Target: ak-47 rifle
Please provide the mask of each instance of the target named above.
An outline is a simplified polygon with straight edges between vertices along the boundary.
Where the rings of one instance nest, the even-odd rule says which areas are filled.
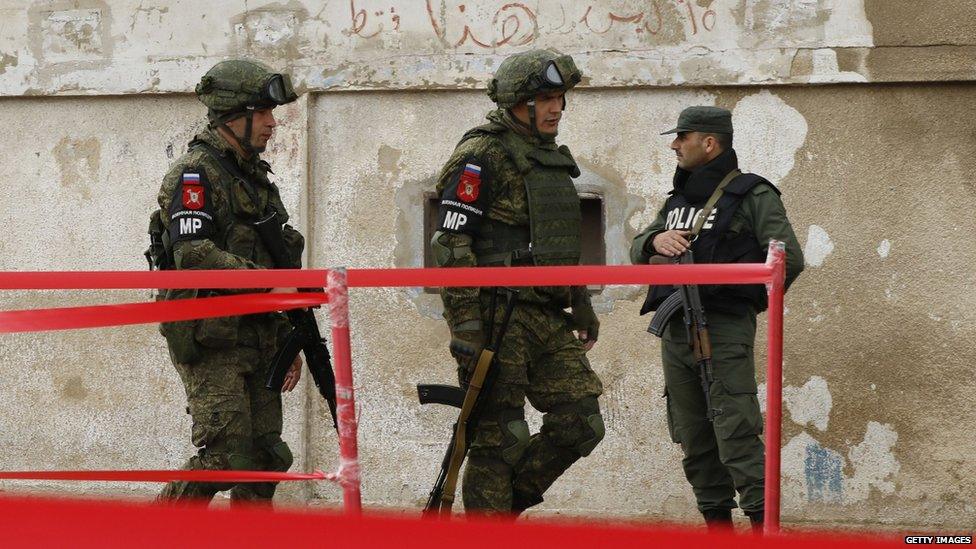
[[[495,361],[517,300],[518,290],[506,288],[502,289],[492,288],[488,324],[488,343],[477,356],[477,362],[464,388],[447,385],[427,384],[418,384],[418,397],[421,404],[437,403],[460,408],[458,420],[454,425],[451,438],[437,478],[424,509],[424,516],[437,515],[449,516],[454,500],[459,471],[468,449],[469,440],[477,426],[481,409],[495,377]],[[492,339],[498,291],[506,291],[507,301],[503,318],[496,337]],[[453,345],[452,350],[460,355],[474,357],[477,350]]]
[[[720,415],[723,410],[713,408],[711,404],[710,387],[714,380],[712,365],[712,353],[707,321],[698,285],[679,285],[677,291],[670,295],[656,310],[647,331],[660,338],[672,317],[680,308],[683,312],[687,338],[690,346],[692,347],[695,360],[699,368],[700,381],[706,407],[706,418],[710,421],[714,421],[715,416]],[[690,249],[670,261],[675,264],[694,264],[693,253]],[[664,261],[655,261],[659,256],[655,256],[650,263],[663,263]]]

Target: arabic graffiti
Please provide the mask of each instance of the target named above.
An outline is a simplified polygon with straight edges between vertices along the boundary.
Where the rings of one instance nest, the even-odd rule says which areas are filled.
[[[505,46],[522,46],[534,43],[541,37],[553,35],[605,35],[612,32],[656,36],[668,27],[681,26],[686,37],[711,32],[715,29],[718,17],[714,9],[698,7],[692,0],[649,0],[616,3],[640,7],[608,9],[594,3],[569,0],[549,0],[533,2],[473,2],[469,0],[426,0],[426,23],[438,41],[446,48],[474,47],[487,49]],[[400,32],[401,20],[395,5],[385,9],[371,10],[359,7],[364,0],[349,0],[351,21],[345,33],[367,39],[374,38],[383,33]],[[416,4],[420,0],[386,0],[392,4],[400,4],[402,14],[411,12],[403,3],[409,2]]]

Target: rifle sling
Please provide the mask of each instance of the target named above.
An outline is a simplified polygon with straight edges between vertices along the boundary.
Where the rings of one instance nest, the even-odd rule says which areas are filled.
[[[242,186],[251,202],[257,209],[260,203],[256,192],[250,179],[244,175],[239,166],[233,160],[209,143],[202,141],[196,140],[190,143],[190,149],[200,147],[226,171],[233,177],[241,182]]]
[[[713,211],[716,204],[723,194],[726,186],[735,178],[742,173],[739,169],[734,169],[725,176],[718,185],[704,206],[701,213],[695,223],[690,236],[692,240],[700,233],[706,221]]]

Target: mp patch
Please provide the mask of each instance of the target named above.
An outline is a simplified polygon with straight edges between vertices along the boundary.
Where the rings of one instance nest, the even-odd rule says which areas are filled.
[[[474,234],[480,226],[486,210],[489,205],[488,192],[489,188],[483,188],[483,183],[491,183],[487,173],[483,170],[481,161],[472,158],[465,161],[452,178],[450,183],[445,187],[441,197],[438,226],[440,230],[456,233]]]
[[[215,232],[215,227],[211,194],[211,189],[205,172],[201,170],[188,170],[181,174],[180,181],[170,205],[169,214],[169,224],[170,238],[172,242],[210,238]]]

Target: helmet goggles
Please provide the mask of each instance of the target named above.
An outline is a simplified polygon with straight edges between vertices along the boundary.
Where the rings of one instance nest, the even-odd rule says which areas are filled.
[[[295,101],[297,96],[289,76],[281,74],[272,74],[259,89],[259,94],[257,99],[254,103],[254,107],[259,108],[264,108],[283,105]]]

